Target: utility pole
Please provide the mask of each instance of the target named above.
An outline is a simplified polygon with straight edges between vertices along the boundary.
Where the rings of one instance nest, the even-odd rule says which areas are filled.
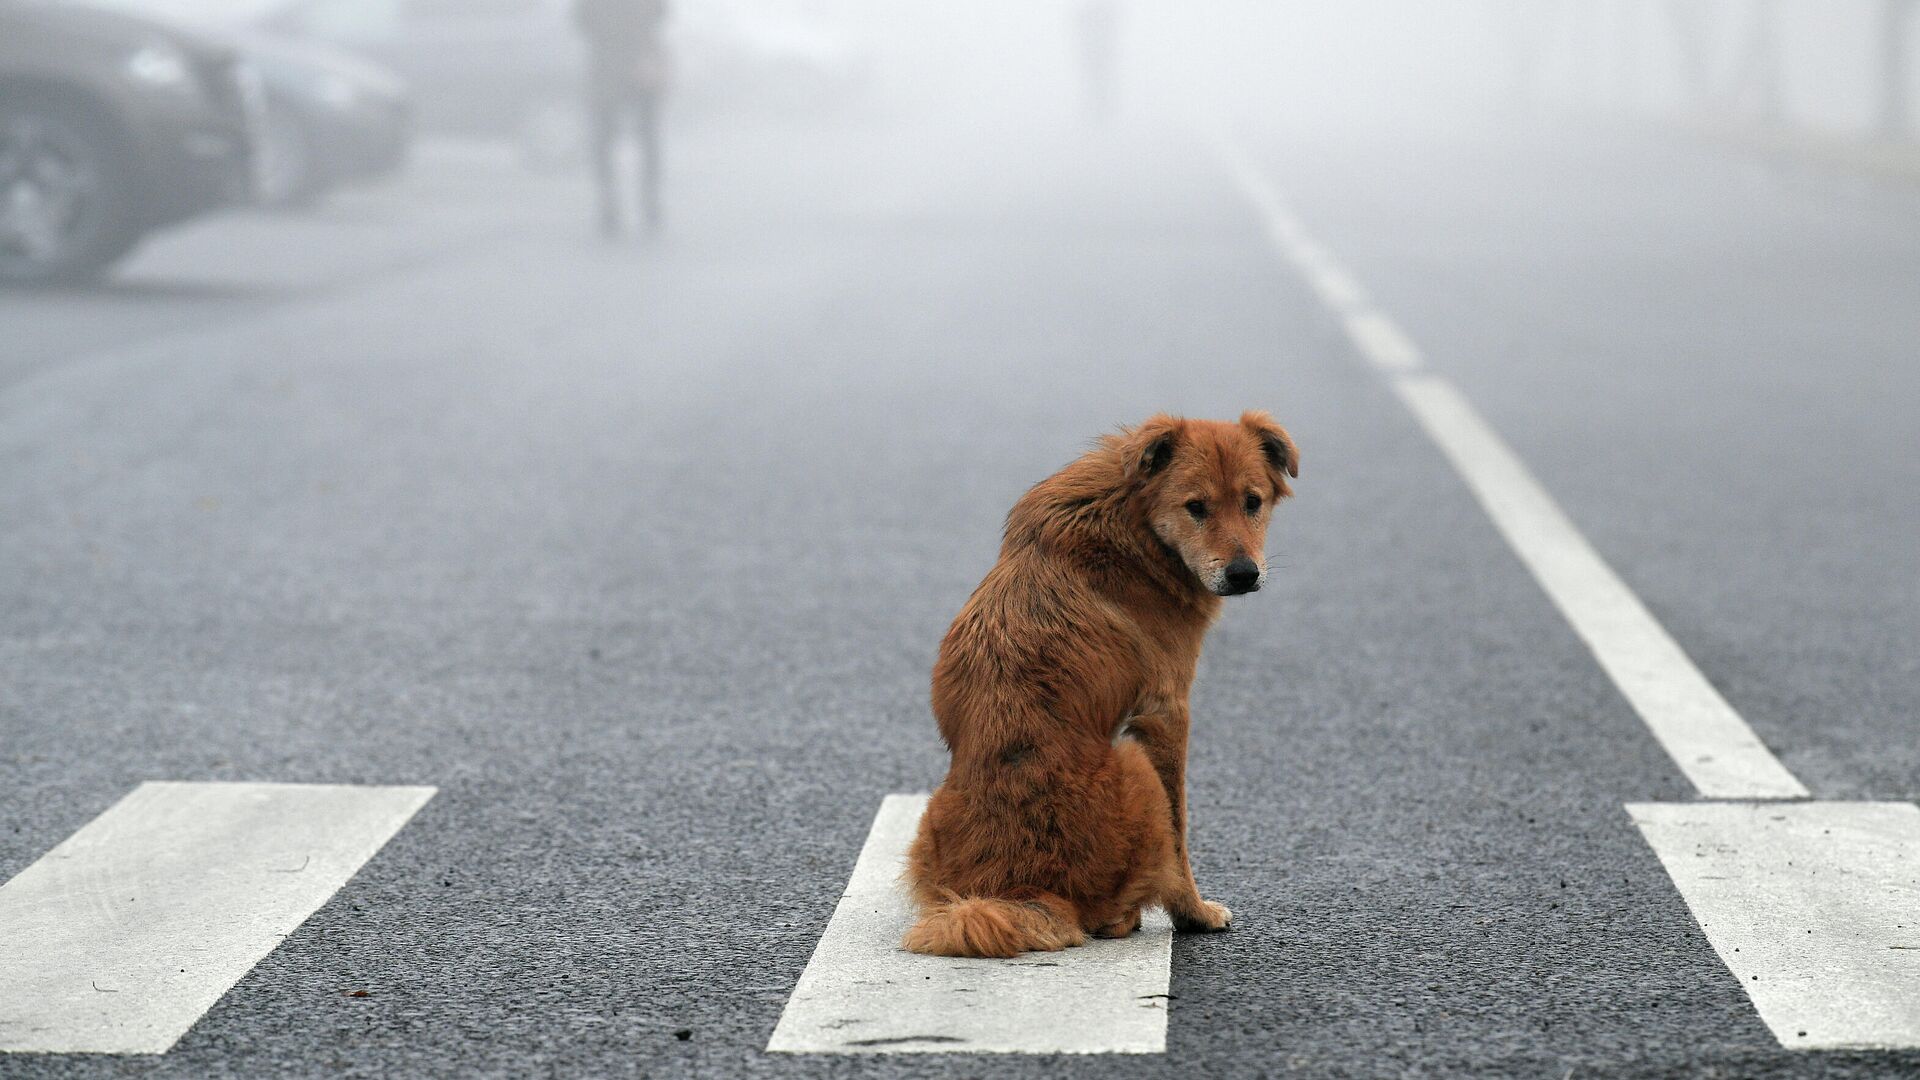
[[[1545,100],[1547,67],[1551,56],[1555,23],[1562,21],[1563,11],[1553,6],[1528,0],[1495,0],[1489,10],[1505,40],[1510,62],[1507,105],[1514,112],[1526,113],[1537,110]]]
[[[1914,6],[1912,0],[1881,0],[1880,50],[1881,54],[1879,128],[1881,135],[1888,140],[1902,140],[1911,137],[1910,119],[1909,32]]]
[[[1777,5],[1775,0],[1753,0],[1747,38],[1733,91],[1734,100],[1751,100],[1757,121],[1770,125],[1778,123],[1784,115],[1780,55],[1777,33]]]
[[[1569,67],[1571,73],[1570,92],[1582,100],[1584,106],[1596,109],[1603,107],[1607,98],[1607,12],[1604,6],[1587,3],[1582,0],[1566,0],[1562,6],[1568,13],[1567,25],[1571,48]]]
[[[1637,6],[1635,0],[1614,0],[1612,14],[1614,93],[1617,105],[1624,110],[1630,110],[1637,104],[1640,92],[1638,63]]]
[[[1706,40],[1707,28],[1702,21],[1708,16],[1696,0],[1666,0],[1664,6],[1675,46],[1679,69],[1681,94],[1688,108],[1697,110],[1706,105],[1709,92]]]

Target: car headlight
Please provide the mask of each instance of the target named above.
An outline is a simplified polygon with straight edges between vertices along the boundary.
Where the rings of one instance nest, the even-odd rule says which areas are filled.
[[[165,41],[151,40],[130,54],[125,63],[124,70],[134,80],[152,86],[176,90],[193,88],[195,77],[191,61],[181,49]]]

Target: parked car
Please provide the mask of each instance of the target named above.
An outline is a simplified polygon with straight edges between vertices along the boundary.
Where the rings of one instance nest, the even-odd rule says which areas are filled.
[[[260,202],[270,206],[294,206],[310,203],[337,187],[388,177],[405,163],[412,135],[412,104],[407,86],[398,76],[372,62],[324,44],[255,32],[241,32],[233,39],[259,70],[265,90],[265,108],[259,145],[258,186]]]
[[[309,204],[336,187],[386,176],[397,170],[405,160],[411,139],[412,107],[407,83],[386,67],[353,52],[310,37],[277,32],[261,21],[276,8],[259,0],[83,0],[193,29],[233,45],[259,73],[266,95],[256,162],[258,201],[274,208]]]
[[[576,109],[581,93],[580,47],[567,16],[568,0],[269,0],[256,24],[264,30],[286,37],[322,42],[359,53],[402,73],[417,92],[418,120],[423,129],[463,135],[516,134],[524,120],[559,100]]]
[[[233,48],[169,25],[130,15],[41,0],[0,0],[0,283],[44,283],[87,279],[102,272],[155,229],[246,199],[251,194],[252,133],[262,97],[257,76]]]

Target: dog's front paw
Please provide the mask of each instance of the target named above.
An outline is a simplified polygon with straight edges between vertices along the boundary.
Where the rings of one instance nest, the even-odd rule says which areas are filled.
[[[1192,933],[1208,933],[1226,931],[1231,927],[1232,913],[1225,905],[1201,899],[1198,909],[1171,914],[1176,931]]]

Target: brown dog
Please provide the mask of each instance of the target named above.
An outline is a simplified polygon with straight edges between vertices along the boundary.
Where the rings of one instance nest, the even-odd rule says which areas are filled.
[[[910,951],[951,956],[1003,957],[1082,944],[1087,933],[1120,938],[1138,928],[1143,908],[1162,905],[1181,931],[1224,931],[1232,913],[1200,897],[1187,856],[1184,775],[1189,722],[1187,698],[1203,639],[1225,596],[1256,591],[1264,581],[1264,535],[1272,508],[1298,474],[1298,456],[1289,435],[1263,412],[1247,412],[1237,424],[1159,416],[1113,437],[1027,492],[1009,514],[999,560],[950,626],[934,670],[932,704],[952,761],[947,779],[933,795],[911,850],[907,878],[922,916],[902,942]]]

